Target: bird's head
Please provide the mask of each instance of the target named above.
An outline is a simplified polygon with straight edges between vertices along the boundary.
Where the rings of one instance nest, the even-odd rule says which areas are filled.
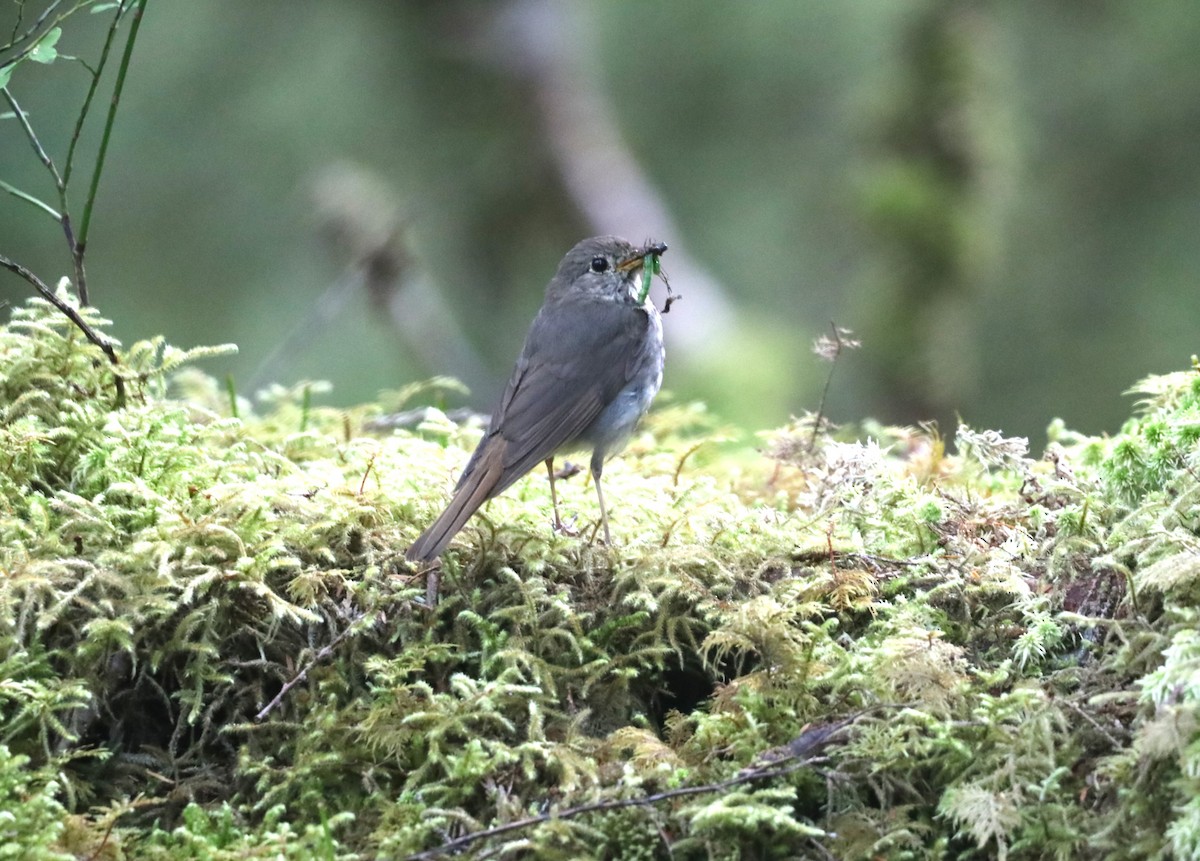
[[[624,239],[614,236],[601,236],[581,240],[564,257],[547,291],[547,298],[558,297],[571,293],[604,296],[638,305],[636,298],[639,293],[642,272],[647,256],[660,257],[667,249],[666,244],[649,242],[641,246],[636,246]]]

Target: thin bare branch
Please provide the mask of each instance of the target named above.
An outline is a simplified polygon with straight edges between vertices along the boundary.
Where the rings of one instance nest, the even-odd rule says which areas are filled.
[[[498,836],[553,820],[563,820],[584,814],[652,804],[666,800],[694,795],[718,792],[751,782],[785,776],[820,761],[819,751],[830,743],[838,733],[864,715],[885,706],[874,706],[840,720],[811,728],[787,745],[762,754],[755,765],[742,770],[732,778],[715,783],[679,788],[637,798],[599,801],[518,820],[488,829],[470,833],[434,848],[406,856],[404,861],[426,861],[444,854],[456,852],[479,840]]]
[[[56,221],[61,221],[61,214],[44,202],[37,198],[11,185],[3,180],[0,180],[0,188],[8,193],[41,209],[47,213]]]
[[[114,366],[119,366],[120,362],[113,343],[95,330],[82,317],[77,310],[64,301],[35,274],[20,264],[0,254],[0,266],[11,271],[28,282],[49,302],[72,321],[83,333],[88,340],[99,348]],[[115,387],[117,392],[119,406],[125,403],[124,378],[118,373],[114,372]]]
[[[32,39],[52,12],[61,4],[63,0],[53,0],[23,34],[18,35],[22,21],[23,4],[19,5],[17,18],[10,35],[10,42],[0,47],[0,51],[6,51]]]
[[[273,699],[256,714],[255,721],[261,721],[279,705],[291,689],[306,679],[308,674],[316,665],[330,656],[337,647],[354,629],[354,625],[363,618],[363,614],[358,614],[351,620],[350,624],[327,644],[319,650],[313,658],[291,679],[283,685],[281,689]]]
[[[43,147],[39,139],[28,120],[26,115],[7,87],[2,87],[0,91],[13,110],[17,119],[34,149],[39,159],[52,175],[56,188],[61,196],[64,190],[63,180],[52,160]]]
[[[111,22],[102,51],[100,62],[95,69],[83,63],[91,75],[91,83],[77,118],[68,149],[64,170],[61,174],[41,143],[23,111],[6,87],[3,92],[21,124],[37,155],[54,179],[60,211],[54,214],[62,227],[72,259],[75,286],[81,305],[86,306],[90,304],[84,259],[86,243],[86,229],[123,81],[123,73],[127,65],[137,24],[135,20],[116,85],[84,212],[84,230],[78,241],[72,224],[67,197],[68,184],[73,170],[75,150],[88,114],[119,23],[131,0],[122,0]],[[92,4],[95,0],[80,0],[54,20],[54,26],[80,9]],[[49,15],[59,4],[56,0],[43,13],[22,39],[27,38],[36,32]],[[8,186],[5,190],[50,212],[55,211],[36,199]],[[144,4],[143,0],[138,9],[139,14]]]

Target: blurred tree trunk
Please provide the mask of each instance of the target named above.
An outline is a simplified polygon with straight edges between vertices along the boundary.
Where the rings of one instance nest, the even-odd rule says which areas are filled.
[[[875,383],[888,420],[910,423],[934,418],[943,423],[953,420],[955,407],[970,400],[979,361],[971,326],[982,249],[980,201],[985,146],[974,118],[987,107],[976,43],[987,24],[984,9],[951,0],[932,0],[912,20],[902,46],[904,73],[888,101],[890,111],[879,132],[879,156],[863,189],[862,204],[865,218],[878,243],[880,266],[863,335],[868,355],[875,359]]]

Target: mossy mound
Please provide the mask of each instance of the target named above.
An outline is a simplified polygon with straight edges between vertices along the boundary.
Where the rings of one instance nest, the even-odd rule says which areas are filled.
[[[802,421],[765,437],[764,452],[721,450],[722,433],[699,406],[666,404],[606,475],[615,548],[588,542],[597,509],[582,479],[563,482],[563,510],[576,514],[579,538],[550,531],[547,482],[534,473],[475,517],[444,560],[437,606],[401,553],[441,506],[479,431],[433,415],[417,428],[373,436],[362,428],[381,407],[344,411],[311,407],[308,388],[275,392],[260,416],[181,363],[200,357],[151,342],[131,346],[114,369],[45,302],[31,300],[0,333],[0,847],[0,857],[171,859],[432,857],[440,847],[487,858],[1191,858],[1200,856],[1200,632],[1200,374],[1193,370],[1146,381],[1138,414],[1112,439],[1083,438],[1054,425],[1047,457],[1032,461],[1022,441],[959,428],[959,456],[946,456],[935,433],[876,428],[844,443]],[[112,373],[124,374],[129,399],[115,406]]]

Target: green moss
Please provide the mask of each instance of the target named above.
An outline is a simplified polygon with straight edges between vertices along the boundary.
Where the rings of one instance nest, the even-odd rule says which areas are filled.
[[[12,753],[7,746],[0,744],[0,858],[34,861],[70,861],[74,856],[55,850],[65,828],[66,812],[57,798],[58,788],[53,778],[47,774],[45,769],[31,769],[29,757]]]
[[[530,821],[462,845],[468,855],[550,858],[766,858],[829,853],[837,857],[1188,858],[1200,843],[1196,605],[1200,591],[1196,372],[1146,380],[1139,412],[1113,439],[1087,438],[1053,425],[1047,459],[1032,460],[1023,441],[960,427],[957,456],[923,430],[872,428],[861,443],[817,433],[805,419],[770,434],[766,456],[727,447],[729,435],[698,405],[664,403],[606,475],[616,547],[588,543],[597,515],[592,490],[579,480],[561,482],[560,502],[583,538],[551,532],[546,480],[536,472],[484,507],[445,556],[437,607],[401,553],[443,504],[478,432],[433,414],[419,428],[374,436],[362,428],[379,406],[339,412],[314,405],[317,384],[273,390],[259,415],[185,363],[214,351],[181,352],[154,340],[124,350],[127,406],[114,406],[112,369],[48,304],[31,300],[0,333],[0,743],[0,819],[28,852],[102,858],[401,857],[510,822]]]

